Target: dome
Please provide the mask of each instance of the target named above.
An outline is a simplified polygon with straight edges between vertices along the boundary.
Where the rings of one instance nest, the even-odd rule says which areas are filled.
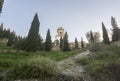
[[[61,27],[60,27],[56,30],[65,30]]]

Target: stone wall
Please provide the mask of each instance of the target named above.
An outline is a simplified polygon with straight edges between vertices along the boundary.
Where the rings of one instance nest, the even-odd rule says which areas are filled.
[[[8,40],[7,38],[1,38],[0,40],[0,44],[7,44]]]

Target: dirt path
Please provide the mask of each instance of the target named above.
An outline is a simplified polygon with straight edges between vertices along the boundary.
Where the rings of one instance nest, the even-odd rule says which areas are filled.
[[[85,74],[85,69],[84,69],[84,66],[80,66],[75,63],[75,61],[76,59],[80,59],[84,57],[86,57],[89,56],[90,53],[90,51],[85,51],[85,52],[79,54],[73,57],[70,57],[71,58],[65,59],[65,60],[58,62],[58,67],[60,69],[60,71],[63,75],[68,76],[78,79],[78,78],[81,78],[84,79],[83,81],[89,81],[89,80],[84,80],[87,79],[84,74]],[[84,79],[85,78],[85,79]],[[81,81],[81,80],[80,81]]]

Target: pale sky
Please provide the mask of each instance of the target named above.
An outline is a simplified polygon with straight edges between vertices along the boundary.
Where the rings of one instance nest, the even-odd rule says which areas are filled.
[[[102,30],[101,23],[103,21],[106,27],[106,28],[110,30],[111,26],[111,16],[113,16],[115,17],[117,22],[118,22],[118,26],[120,23],[120,0],[5,0],[3,7],[3,10],[0,19],[0,23],[4,23],[4,25],[5,27],[15,31],[17,35],[27,36],[35,13],[37,12],[39,17],[40,23],[40,33],[43,38],[44,39],[45,39],[48,28],[50,28],[52,39],[53,42],[55,38],[55,36],[57,33],[57,28],[62,27],[68,32],[69,37],[69,41],[74,41],[76,36],[78,40],[80,40],[82,36],[85,41],[86,41],[85,33],[91,30],[94,31],[98,31],[101,33]]]

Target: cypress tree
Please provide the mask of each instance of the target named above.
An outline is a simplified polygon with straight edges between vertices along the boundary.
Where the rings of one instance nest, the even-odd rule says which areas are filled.
[[[63,48],[63,40],[61,36],[60,38],[60,50],[64,49]]]
[[[7,46],[12,46],[15,42],[15,33],[13,32],[9,35],[8,39]]]
[[[112,30],[113,34],[112,35],[112,41],[119,41],[120,39],[120,30],[114,17],[111,17],[111,24],[113,29]]]
[[[0,0],[0,14],[2,12],[2,8],[3,6],[4,0]]]
[[[42,41],[44,40],[42,38],[39,34],[38,43],[38,49],[36,50],[42,51],[43,49],[43,45]]]
[[[52,43],[50,32],[50,29],[48,29],[46,37],[45,46],[45,51],[51,51]]]
[[[107,31],[103,22],[102,23],[103,36],[103,42],[106,44],[110,44],[110,43]]]
[[[84,48],[84,44],[82,36],[81,39],[81,48]]]
[[[39,34],[39,26],[40,24],[37,13],[36,13],[33,20],[31,24],[31,27],[29,31],[28,36],[26,40],[26,49],[27,51],[31,51],[36,52],[38,48]]]
[[[66,31],[65,34],[65,35],[63,39],[63,51],[69,51],[70,49],[69,48],[68,35]]]
[[[94,40],[93,32],[91,31],[90,31],[90,39],[91,43],[92,43],[96,42]]]
[[[75,40],[75,49],[78,49],[78,41],[76,37]]]

